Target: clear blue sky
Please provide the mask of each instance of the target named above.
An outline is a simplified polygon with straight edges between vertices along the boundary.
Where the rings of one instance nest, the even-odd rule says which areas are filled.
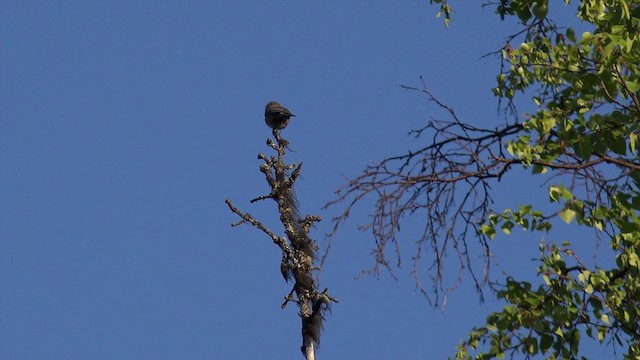
[[[266,101],[278,100],[298,115],[284,134],[295,151],[288,160],[306,162],[297,190],[302,209],[325,217],[313,235],[321,243],[332,213],[319,210],[348,176],[356,176],[366,163],[421,145],[405,133],[424,124],[435,112],[422,95],[401,90],[399,84],[418,86],[422,74],[432,90],[468,121],[492,127],[500,123],[491,91],[499,60],[478,58],[500,47],[504,36],[516,27],[498,22],[490,10],[460,5],[451,28],[447,31],[427,1],[332,1],[319,3],[304,1],[0,1],[0,6],[0,358],[9,360],[72,359],[301,359],[299,321],[296,308],[279,309],[289,289],[279,274],[280,251],[263,234],[248,226],[231,229],[236,217],[224,206],[225,197],[280,232],[273,203],[248,204],[248,200],[268,191],[256,155],[270,150],[264,144],[270,132],[262,120]],[[317,359],[438,359],[454,353],[456,345],[496,304],[480,304],[468,281],[450,297],[446,312],[431,308],[416,291],[406,268],[398,272],[398,283],[389,278],[353,280],[359,271],[372,265],[370,236],[355,230],[355,224],[364,222],[369,209],[363,208],[339,235],[320,279],[341,302],[328,319]],[[525,249],[525,260],[536,256],[538,235],[526,234],[499,248],[510,271],[533,274],[536,264],[528,261],[510,263],[514,249]],[[411,238],[407,238],[405,267],[410,267]],[[518,189],[505,187],[500,192],[517,195]],[[531,190],[545,196],[544,188]]]

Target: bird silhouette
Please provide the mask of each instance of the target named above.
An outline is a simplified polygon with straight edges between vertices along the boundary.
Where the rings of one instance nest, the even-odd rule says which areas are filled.
[[[275,129],[283,129],[287,127],[289,123],[291,117],[296,116],[290,112],[287,108],[275,101],[271,101],[266,104],[265,111],[265,122],[270,128]]]

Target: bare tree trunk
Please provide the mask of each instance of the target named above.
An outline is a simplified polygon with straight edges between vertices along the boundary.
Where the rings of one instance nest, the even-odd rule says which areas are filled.
[[[313,342],[309,342],[309,345],[306,347],[305,352],[305,356],[307,360],[315,360],[315,355],[314,346]]]
[[[242,220],[231,225],[236,226],[247,222],[267,234],[282,251],[282,257],[280,268],[285,281],[293,280],[294,284],[281,307],[284,309],[291,300],[299,306],[302,326],[302,351],[307,360],[315,360],[315,351],[320,340],[325,313],[330,310],[330,303],[339,301],[327,294],[327,289],[321,292],[317,291],[317,284],[314,278],[314,271],[321,268],[313,266],[319,246],[309,237],[309,230],[314,223],[322,220],[316,215],[301,216],[298,210],[298,204],[294,188],[294,184],[300,173],[302,164],[285,164],[284,156],[289,142],[280,137],[280,129],[273,129],[273,135],[277,142],[268,139],[267,144],[277,152],[277,156],[268,157],[261,153],[257,157],[265,162],[259,167],[271,189],[270,193],[250,200],[254,202],[272,198],[277,204],[281,222],[286,236],[279,236],[250,215],[239,210],[227,198],[226,202],[231,211],[240,216]]]

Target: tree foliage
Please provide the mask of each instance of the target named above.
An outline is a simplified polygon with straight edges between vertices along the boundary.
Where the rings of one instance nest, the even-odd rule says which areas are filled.
[[[490,314],[483,326],[473,329],[468,338],[459,345],[455,359],[488,359],[509,356],[522,358],[577,359],[584,355],[580,350],[585,337],[611,346],[626,359],[640,359],[640,165],[639,156],[640,112],[640,3],[632,0],[583,0],[578,2],[537,0],[500,0],[486,4],[502,19],[516,19],[522,30],[507,37],[503,48],[496,52],[501,61],[496,85],[492,90],[511,117],[501,128],[479,128],[459,119],[454,110],[436,99],[425,86],[418,89],[449,114],[449,120],[435,120],[413,133],[418,137],[431,136],[426,146],[369,166],[340,191],[334,203],[347,203],[345,211],[335,219],[336,229],[345,221],[353,207],[368,195],[375,198],[373,221],[363,228],[371,231],[375,239],[376,273],[380,267],[391,269],[385,249],[393,245],[398,253],[398,231],[403,217],[424,211],[427,219],[415,259],[430,255],[433,265],[431,273],[432,292],[422,287],[417,262],[413,272],[424,295],[435,295],[435,300],[457,286],[461,275],[448,284],[442,275],[446,253],[452,249],[459,256],[459,274],[470,273],[479,291],[488,282],[487,273],[474,271],[470,255],[471,239],[477,240],[484,257],[485,271],[490,260],[488,240],[500,232],[508,235],[517,227],[534,232],[545,232],[556,226],[577,226],[593,229],[594,237],[606,241],[615,259],[615,264],[600,265],[587,262],[568,241],[560,244],[540,242],[537,284],[509,277],[493,288],[506,304],[503,310]],[[525,169],[547,185],[550,203],[556,207],[553,212],[543,212],[533,204],[505,209],[492,209],[491,185],[509,176],[520,176]],[[439,5],[446,24],[452,22],[453,10],[445,0],[430,0]],[[553,15],[561,9],[575,11],[575,18],[564,24]],[[527,113],[519,112],[516,103],[531,100],[536,110]],[[579,34],[576,25],[590,29]]]

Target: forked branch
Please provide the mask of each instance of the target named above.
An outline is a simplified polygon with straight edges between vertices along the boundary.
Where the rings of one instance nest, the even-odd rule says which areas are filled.
[[[549,136],[536,139],[537,133],[514,121],[492,129],[477,127],[460,120],[453,109],[434,97],[425,85],[422,89],[404,87],[425,94],[429,100],[445,111],[450,120],[433,119],[424,127],[411,132],[416,138],[430,136],[428,145],[365,167],[360,175],[348,181],[346,185],[336,192],[336,198],[324,207],[343,206],[339,215],[333,219],[334,227],[328,235],[329,243],[362,199],[372,197],[375,201],[370,222],[359,227],[372,233],[375,243],[372,253],[376,264],[364,273],[379,276],[380,270],[385,269],[394,276],[392,263],[399,267],[401,263],[399,236],[401,220],[406,216],[415,215],[424,220],[424,227],[416,240],[417,248],[413,256],[413,274],[418,288],[433,305],[446,301],[446,296],[458,286],[464,273],[469,273],[482,300],[482,287],[489,282],[490,251],[486,237],[478,230],[493,212],[492,186],[515,168],[544,167],[553,176],[571,176],[572,190],[581,191],[589,196],[600,197],[607,187],[619,182],[622,178],[608,179],[604,174],[607,166],[623,168],[625,174],[640,169],[640,162],[609,154],[594,153],[586,160],[576,155],[570,147],[562,148],[563,153],[549,161],[539,157],[525,159],[505,153],[505,145],[521,135],[531,136],[533,141],[554,141]],[[448,255],[454,253],[458,271],[452,280],[445,281],[444,269]],[[423,285],[420,262],[427,257],[428,275],[432,288],[428,291]],[[474,265],[478,254],[483,266]],[[389,256],[388,247],[393,248],[394,255]],[[470,239],[476,239],[478,244],[471,244]]]

